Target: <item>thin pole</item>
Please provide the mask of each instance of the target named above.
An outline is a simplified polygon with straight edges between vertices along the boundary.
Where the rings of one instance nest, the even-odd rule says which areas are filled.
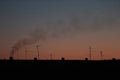
[[[103,60],[103,51],[100,51],[101,60]]]
[[[39,45],[36,45],[38,56],[38,60],[39,58]]]
[[[91,61],[91,46],[89,46],[89,58]]]
[[[27,59],[27,49],[25,47],[25,59]]]
[[[52,52],[50,55],[50,59],[52,60]]]

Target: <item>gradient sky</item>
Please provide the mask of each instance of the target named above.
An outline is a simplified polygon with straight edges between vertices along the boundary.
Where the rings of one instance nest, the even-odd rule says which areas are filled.
[[[84,59],[85,57],[89,57],[89,46],[93,47],[92,48],[92,59],[100,59],[100,51],[102,50],[104,55],[104,59],[110,59],[114,57],[116,58],[120,58],[120,1],[118,0],[0,0],[0,59],[9,58],[12,47],[14,47],[19,46],[16,48],[20,48],[14,54],[15,59],[25,59],[25,48],[27,51],[27,59],[32,59],[37,56],[36,45],[41,45],[39,48],[40,54],[40,58],[43,59],[50,59],[50,54],[54,55],[53,56],[53,59],[61,59],[59,58],[64,57],[67,59]],[[20,45],[18,44],[23,43],[23,41],[26,41],[24,45]]]

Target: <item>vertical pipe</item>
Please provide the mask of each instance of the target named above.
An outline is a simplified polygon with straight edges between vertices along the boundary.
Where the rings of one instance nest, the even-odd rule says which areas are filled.
[[[50,60],[52,60],[52,52],[50,55]]]
[[[103,59],[103,51],[100,51],[100,55],[102,61]]]
[[[38,56],[38,60],[39,58],[39,45],[36,45]]]
[[[89,58],[91,61],[91,46],[89,46]]]
[[[27,59],[27,49],[25,47],[25,59]]]

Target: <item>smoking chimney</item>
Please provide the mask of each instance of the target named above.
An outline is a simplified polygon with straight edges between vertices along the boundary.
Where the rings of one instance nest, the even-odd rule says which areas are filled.
[[[15,52],[15,49],[16,48],[12,47],[12,52],[11,50],[9,59],[12,60],[13,60],[13,56]]]

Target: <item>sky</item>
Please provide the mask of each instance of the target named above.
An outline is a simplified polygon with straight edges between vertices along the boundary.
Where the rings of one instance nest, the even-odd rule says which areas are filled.
[[[38,57],[37,48],[36,46],[39,45],[38,49],[39,51],[39,59],[51,59],[51,55],[52,55],[52,59],[61,59],[62,56],[66,59],[77,59],[81,60],[86,58],[87,56],[89,59],[89,48],[91,45],[91,49],[92,59],[97,60],[101,59],[100,55],[100,51],[103,51],[103,58],[105,59],[120,58],[120,34],[120,1],[118,0],[0,0],[0,59],[7,59],[11,56],[14,56],[15,59],[33,59],[34,57]]]

